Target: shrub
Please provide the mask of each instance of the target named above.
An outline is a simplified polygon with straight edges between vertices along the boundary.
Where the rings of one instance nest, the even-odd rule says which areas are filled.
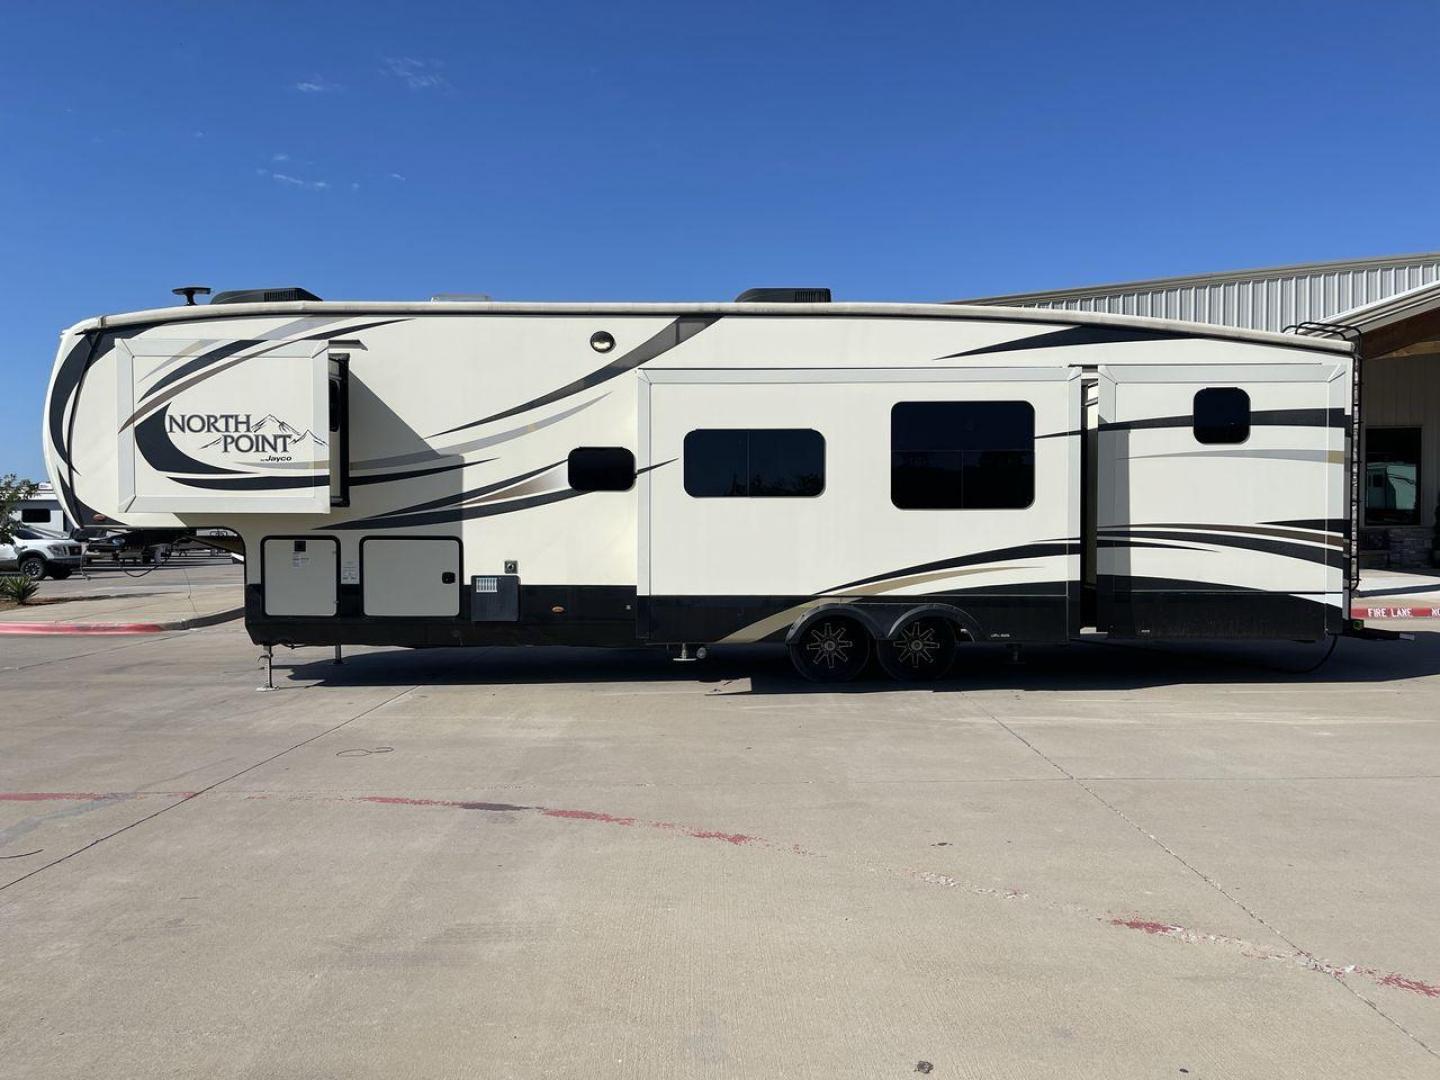
[[[0,598],[9,599],[20,605],[27,604],[36,594],[39,590],[39,583],[22,575],[10,577],[0,577]]]

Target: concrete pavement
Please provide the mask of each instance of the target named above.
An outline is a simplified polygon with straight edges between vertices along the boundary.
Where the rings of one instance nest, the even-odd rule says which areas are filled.
[[[146,631],[206,626],[243,617],[243,567],[226,559],[180,557],[155,567],[91,565],[84,576],[77,575],[63,581],[45,580],[40,583],[39,603],[0,609],[0,634],[22,633],[30,629],[47,632],[64,632],[68,627],[91,632]]]
[[[779,654],[744,650],[683,667],[654,654],[582,650],[358,651],[336,668],[321,649],[282,654],[275,694],[256,694],[255,651],[237,626],[127,640],[12,638],[0,644],[7,707],[0,725],[0,1016],[7,1034],[0,1074],[255,1077],[908,1077],[925,1061],[935,1077],[1421,1077],[1440,1073],[1440,918],[1432,899],[1440,842],[1440,634],[1405,642],[1342,641],[1330,665],[1311,675],[1284,674],[1316,655],[1303,648],[1167,651],[1095,646],[1036,652],[1017,670],[978,648],[951,683],[916,691],[874,681],[831,693],[796,681]]]

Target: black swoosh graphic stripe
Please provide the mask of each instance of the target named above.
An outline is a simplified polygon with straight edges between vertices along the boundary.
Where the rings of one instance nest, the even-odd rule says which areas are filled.
[[[165,388],[212,364],[220,361],[244,349],[264,343],[256,340],[239,340],[230,342],[207,351],[181,365],[160,380],[143,395],[142,402],[155,395]]]
[[[396,528],[454,522],[504,514],[531,508],[591,493],[568,488],[501,502],[466,507],[454,506],[438,509],[431,513],[409,513],[398,511],[386,515],[335,525],[336,529],[353,529],[369,527]],[[506,487],[556,466],[552,465],[521,476],[476,490],[473,494],[480,494]],[[637,469],[637,476],[672,463],[674,458]],[[420,509],[429,504],[423,504],[413,509]]]
[[[434,434],[429,438],[438,438],[546,405],[591,388],[625,373],[659,356],[706,329],[720,319],[719,314],[676,319],[645,342],[588,375],[538,397],[497,413]]]
[[[223,490],[271,490],[328,487],[330,481],[328,474],[318,474],[313,476],[303,477],[250,476],[234,478],[204,479],[170,476],[170,480],[187,486]]]
[[[64,422],[65,410],[80,383],[83,374],[96,354],[102,335],[97,332],[88,332],[78,341],[61,361],[52,386],[48,406],[48,423],[51,441],[60,462],[68,468],[73,468],[70,458],[68,441]]]
[[[1160,533],[1141,530],[1125,531],[1125,538],[1166,539],[1172,538],[1219,547],[1225,547],[1274,554],[1335,568],[1343,569],[1348,562],[1346,554],[1340,550],[1252,537],[1226,536],[1210,533]]]
[[[1078,554],[1081,549],[1079,543],[1072,541],[1033,544],[989,550],[912,566],[879,574],[849,582],[821,591],[816,597],[893,578],[930,571],[980,565],[991,562],[998,562],[1016,558],[1033,558],[1057,555]]]
[[[1164,341],[1199,336],[1176,331],[1097,326],[1077,326],[1044,333],[980,348],[949,354],[936,359],[948,359],[1025,350],[1099,344]]]
[[[1351,420],[1343,408],[1312,408],[1302,409],[1252,410],[1250,421],[1251,426],[1275,426],[1348,428]],[[1098,429],[1103,432],[1188,427],[1192,427],[1194,422],[1193,413],[1175,416],[1145,418],[1134,420],[1101,423]]]
[[[121,426],[120,431],[124,430],[155,408],[195,385],[250,359],[267,354],[297,341],[326,340],[376,327],[410,320],[406,319],[389,319],[348,327],[320,332],[278,342],[271,346],[246,356],[218,363],[209,370],[197,374],[186,382],[175,385],[138,409]]]
[[[351,486],[376,484],[394,481],[407,480],[450,472],[484,464],[497,460],[492,458],[444,465],[436,467],[399,472],[352,476],[350,482]]]
[[[183,452],[173,443],[165,429],[170,406],[166,405],[137,425],[135,429],[135,443],[144,459],[152,468],[165,473],[188,473],[218,475],[223,474],[238,475],[240,471],[212,465],[194,458]]]
[[[589,493],[567,488],[562,490],[502,502],[466,507],[452,507],[431,512],[353,521],[332,526],[336,530],[352,530],[366,528],[398,529],[456,522],[511,513],[572,498]]]
[[[1272,536],[1284,539],[1302,540],[1317,544],[1338,546],[1342,543],[1339,537],[1310,535],[1302,531],[1262,526],[1221,524],[1217,523],[1157,523],[1139,522],[1129,526],[1108,527],[1101,532],[1120,531],[1134,528],[1145,529],[1188,530],[1199,534],[1222,533],[1237,533],[1247,535]]]
[[[1330,519],[1301,519],[1265,522],[1261,524],[1280,526],[1287,526],[1295,528],[1337,534],[1347,533],[1350,523],[1348,518],[1332,518]]]
[[[504,489],[555,468],[564,462],[556,462],[507,478],[464,491],[454,493],[408,506],[398,508],[364,519],[367,523],[383,522],[393,517],[454,505]]]

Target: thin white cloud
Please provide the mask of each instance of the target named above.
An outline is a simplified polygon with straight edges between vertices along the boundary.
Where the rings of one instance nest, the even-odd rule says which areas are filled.
[[[389,174],[391,179],[398,181],[404,182],[407,178],[403,175],[395,172]]]
[[[382,61],[384,73],[402,81],[410,90],[441,89],[448,88],[451,84],[443,73],[444,61],[406,56],[404,57],[385,57]]]
[[[359,182],[351,182],[350,187],[352,191],[356,191],[360,189],[361,186]]]
[[[274,181],[290,186],[298,187],[303,189],[319,191],[328,189],[330,185],[325,180],[307,180],[278,172],[274,172],[269,174]]]
[[[327,93],[336,92],[344,88],[341,85],[327,79],[323,76],[317,74],[294,84],[294,89],[304,93]]]
[[[275,162],[287,162],[290,158],[290,154],[282,152],[278,152],[273,154],[271,160]]]

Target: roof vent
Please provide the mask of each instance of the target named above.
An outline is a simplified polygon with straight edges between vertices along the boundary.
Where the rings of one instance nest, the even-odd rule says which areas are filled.
[[[736,302],[779,303],[831,303],[831,290],[827,288],[752,288],[746,290],[736,298]]]
[[[299,301],[320,301],[321,298],[305,289],[297,287],[284,287],[279,288],[221,291],[212,297],[210,304],[271,303]]]

